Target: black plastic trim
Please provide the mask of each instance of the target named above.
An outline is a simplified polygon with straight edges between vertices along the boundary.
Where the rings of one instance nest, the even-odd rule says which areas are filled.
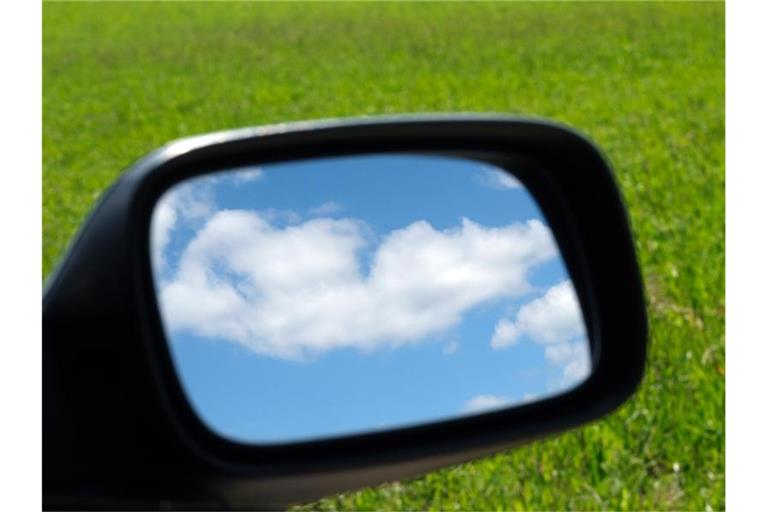
[[[495,451],[592,421],[616,408],[634,392],[644,372],[647,331],[641,279],[625,209],[606,160],[591,142],[567,128],[549,122],[505,116],[423,116],[302,123],[225,132],[173,142],[150,155],[126,172],[99,204],[47,286],[44,299],[44,492],[49,506],[90,508],[90,504],[141,503],[140,508],[159,506],[163,499],[190,509],[196,503],[211,506],[203,497],[184,495],[192,482],[203,496],[232,507],[275,506],[394,478],[400,478]],[[205,426],[190,405],[176,375],[157,310],[149,258],[149,225],[154,204],[170,186],[194,176],[223,169],[282,161],[355,154],[406,152],[452,155],[487,161],[514,173],[533,194],[553,230],[582,304],[593,350],[593,372],[584,383],[564,395],[487,414],[369,434],[279,445],[245,445],[220,437]]]

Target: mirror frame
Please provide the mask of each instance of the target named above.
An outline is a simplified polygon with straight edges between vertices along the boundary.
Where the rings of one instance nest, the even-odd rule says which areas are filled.
[[[411,476],[502,450],[592,421],[612,411],[632,395],[642,378],[646,355],[647,324],[641,278],[625,208],[606,160],[591,141],[565,127],[546,121],[484,115],[408,116],[295,123],[214,133],[170,143],[136,163],[106,192],[46,285],[43,303],[43,386],[44,498],[48,504],[74,504],[75,508],[99,508],[123,498],[143,509],[162,500],[193,507],[278,507],[331,493]],[[164,192],[182,180],[220,170],[307,159],[372,153],[431,154],[480,160],[514,173],[537,202],[556,239],[580,301],[592,351],[592,374],[573,390],[543,400],[471,416],[384,431],[318,440],[266,445],[243,444],[222,437],[207,428],[191,406],[177,376],[157,308],[150,259],[149,228],[155,204]]]

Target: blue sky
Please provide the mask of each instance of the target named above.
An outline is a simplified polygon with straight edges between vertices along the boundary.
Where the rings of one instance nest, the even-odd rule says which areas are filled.
[[[467,160],[411,155],[368,155],[239,169],[184,182],[169,192],[156,207],[151,234],[152,256],[161,314],[182,384],[200,417],[215,432],[235,440],[257,443],[286,442],[414,424],[492,409],[561,392],[574,386],[589,373],[588,350],[579,308],[554,241],[533,199],[515,179],[486,164]]]

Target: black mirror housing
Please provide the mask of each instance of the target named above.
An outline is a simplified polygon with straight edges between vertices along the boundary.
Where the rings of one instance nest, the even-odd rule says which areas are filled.
[[[608,164],[594,144],[567,128],[548,122],[496,116],[412,116],[288,124],[215,133],[173,142],[137,162],[106,192],[47,283],[43,301],[43,488],[45,508],[275,508],[336,492],[408,477],[508,448],[592,421],[614,410],[631,396],[642,378],[646,358],[647,326],[641,278],[626,212]],[[592,352],[592,375],[574,390],[545,400],[475,416],[394,430],[315,441],[273,445],[247,445],[224,439],[207,428],[191,408],[174,370],[157,309],[151,274],[148,233],[153,207],[162,194],[179,181],[220,169],[304,159],[376,152],[440,154],[483,160],[514,173],[533,195],[551,225],[583,308]]]

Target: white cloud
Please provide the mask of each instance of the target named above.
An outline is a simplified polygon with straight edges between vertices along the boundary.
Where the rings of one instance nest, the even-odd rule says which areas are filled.
[[[495,349],[502,348],[513,345],[518,340],[518,331],[513,322],[506,319],[502,319],[497,324],[494,331],[491,342],[491,346]]]
[[[153,214],[150,231],[150,243],[153,267],[157,272],[164,267],[165,263],[163,255],[170,240],[170,234],[177,220],[177,214],[175,206],[171,198],[165,197],[156,206]]]
[[[488,187],[500,190],[508,190],[522,188],[522,184],[513,176],[507,172],[499,169],[489,167],[483,170],[483,171],[479,178],[480,183]]]
[[[548,345],[545,349],[545,356],[552,362],[563,368],[563,373],[559,387],[563,388],[579,382],[589,375],[591,368],[589,349],[585,339],[573,342]]]
[[[506,397],[498,395],[478,395],[474,396],[465,403],[462,408],[462,412],[467,413],[476,413],[489,411],[491,410],[503,408],[510,403],[510,399]]]
[[[514,321],[504,318],[497,323],[491,342],[491,347],[495,349],[504,349],[514,344],[522,336],[526,336],[538,344],[545,345],[545,355],[554,364],[563,367],[563,386],[575,383],[586,377],[590,370],[589,348],[586,339],[586,333],[580,306],[574,289],[570,280],[566,280],[552,287],[542,296],[522,306],[519,310]]]
[[[527,392],[529,393],[524,393],[524,394],[521,400],[521,403],[529,403],[537,401],[543,397],[544,396],[540,393],[533,393]]]
[[[214,194],[214,186],[226,180],[236,183],[244,183],[261,179],[264,171],[257,167],[243,167],[220,174],[208,174],[179,183],[167,191],[156,204],[153,214],[150,230],[150,243],[153,267],[156,272],[162,271],[166,264],[164,256],[173,230],[181,224],[196,225],[201,223],[212,216],[217,209]],[[297,223],[302,219],[298,213],[288,210],[268,209],[261,213],[271,220],[289,223]]]
[[[445,355],[452,355],[458,352],[460,348],[460,344],[455,340],[451,340],[443,346],[442,353]]]
[[[460,227],[440,232],[423,220],[387,234],[375,248],[366,225],[353,219],[316,219],[278,229],[256,211],[232,210],[217,212],[185,248],[173,279],[161,285],[160,302],[164,320],[170,329],[238,342],[256,352],[286,358],[301,359],[333,349],[354,348],[366,351],[416,342],[455,326],[469,309],[496,299],[517,297],[531,290],[526,276],[531,268],[558,255],[550,230],[536,219],[500,228],[485,228],[464,218]],[[361,263],[364,252],[370,258],[370,268],[366,271]]]
[[[150,243],[153,267],[157,271],[162,270],[166,264],[164,254],[169,243],[172,230],[181,222],[199,222],[212,215],[215,208],[212,188],[203,180],[192,180],[177,185],[162,196],[156,205],[153,214],[150,231]]]
[[[264,210],[258,210],[258,214],[268,221],[272,223],[297,224],[301,222],[302,216],[297,212],[293,210],[269,208]]]
[[[335,213],[337,213],[342,210],[342,206],[334,201],[328,201],[317,207],[313,208],[309,210],[310,214],[316,216],[326,216]]]
[[[566,362],[563,370],[562,387],[567,388],[582,381],[588,377],[591,371],[591,363],[589,351],[586,343],[575,343],[570,345],[573,347],[572,358]]]
[[[550,344],[563,343],[585,335],[584,326],[579,303],[570,280],[566,280],[550,288],[545,295],[526,304],[519,309],[514,322],[504,318],[498,322],[491,343],[493,348],[500,349],[511,345],[522,335],[526,335],[536,342],[543,344]]]
[[[258,167],[243,167],[234,169],[227,170],[227,176],[233,183],[240,184],[261,180],[263,177],[263,170]]]

